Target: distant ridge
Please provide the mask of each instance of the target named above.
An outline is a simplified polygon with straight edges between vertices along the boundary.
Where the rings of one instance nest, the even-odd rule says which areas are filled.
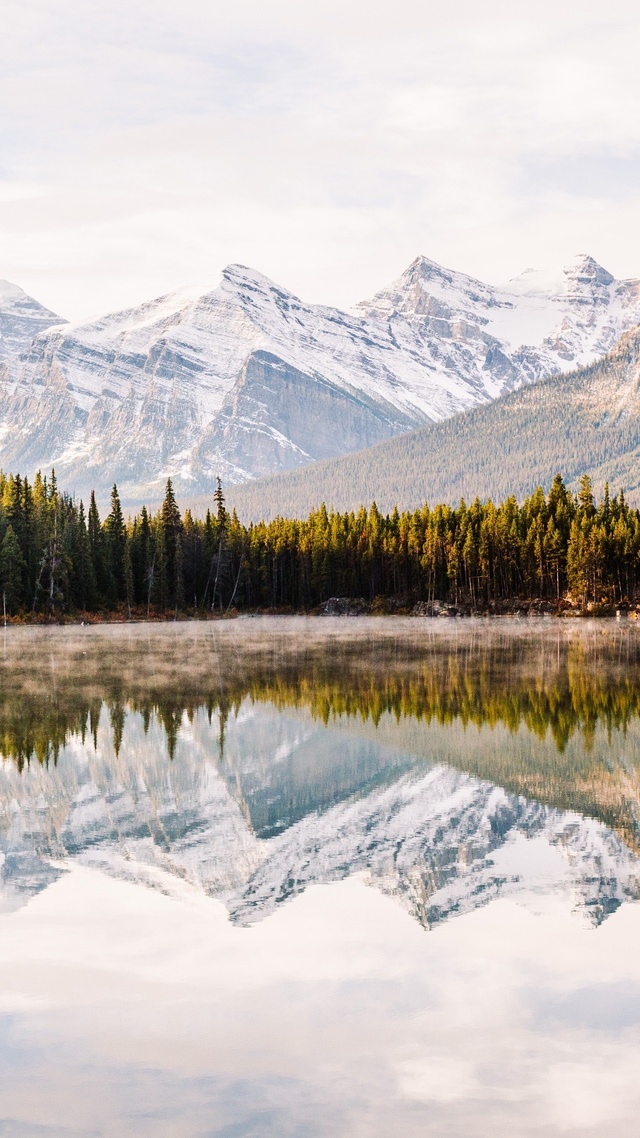
[[[439,424],[435,424],[331,461],[324,461],[283,475],[227,488],[228,502],[245,521],[276,516],[304,517],[322,502],[343,512],[375,500],[381,510],[416,508],[424,503],[471,501],[477,496],[500,501],[513,494],[520,500],[539,484],[548,489],[557,471],[574,487],[581,474],[589,472],[599,493],[605,481],[625,491],[631,504],[640,505],[640,327],[624,335],[612,351],[594,365],[527,387]],[[206,508],[207,500],[194,498],[190,505],[198,512]]]

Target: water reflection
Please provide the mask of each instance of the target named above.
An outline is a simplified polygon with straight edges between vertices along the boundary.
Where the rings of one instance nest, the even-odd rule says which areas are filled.
[[[0,741],[5,759],[0,772],[0,833],[4,905],[12,907],[57,880],[69,857],[125,878],[169,889],[172,878],[186,879],[225,903],[235,923],[252,923],[313,884],[364,872],[379,889],[396,897],[425,928],[496,897],[550,887],[549,864],[532,858],[529,867],[505,868],[499,852],[540,836],[561,855],[552,873],[573,890],[576,908],[595,925],[638,892],[640,727],[639,636],[607,625],[582,630],[415,631],[415,622],[358,626],[328,625],[316,641],[308,635],[310,623],[294,621],[275,626],[249,622],[217,627],[144,630],[16,637],[6,666],[0,709]]]
[[[157,1138],[425,1138],[635,1136],[640,1105],[640,905],[638,805],[640,635],[609,625],[470,624],[459,629],[421,621],[247,621],[219,625],[103,630],[11,630],[5,642],[0,691],[0,906],[0,1135],[24,1138]]]

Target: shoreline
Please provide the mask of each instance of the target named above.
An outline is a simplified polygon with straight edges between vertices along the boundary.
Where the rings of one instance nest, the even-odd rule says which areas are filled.
[[[462,603],[457,605],[434,602],[419,602],[411,607],[392,598],[378,599],[370,604],[360,598],[329,598],[321,605],[311,609],[278,608],[200,613],[188,610],[177,613],[149,613],[113,611],[100,613],[86,612],[47,615],[43,614],[6,616],[4,628],[29,627],[83,627],[133,625],[162,625],[182,623],[225,623],[236,620],[267,618],[366,619],[402,617],[414,621],[448,621],[487,620],[500,622],[504,620],[614,620],[618,623],[640,624],[640,609],[615,607],[609,604],[577,606],[565,601],[555,604],[534,599],[477,607]]]

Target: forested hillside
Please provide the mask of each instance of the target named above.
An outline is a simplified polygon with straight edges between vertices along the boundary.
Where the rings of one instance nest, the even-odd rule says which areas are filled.
[[[374,504],[355,513],[328,513],[323,505],[301,521],[281,519],[246,526],[227,511],[220,483],[204,522],[194,518],[188,509],[182,517],[169,479],[161,509],[152,517],[145,509],[125,523],[117,489],[113,487],[110,513],[101,521],[93,494],[89,509],[58,490],[54,473],[48,479],[37,476],[32,487],[26,478],[0,475],[0,600],[7,615],[55,619],[82,612],[136,617],[222,614],[234,610],[311,610],[333,596],[360,598],[365,602],[392,601],[396,607],[433,611],[442,602],[478,611],[504,611],[504,604],[522,598],[557,606],[565,597],[579,607],[635,604],[640,596],[640,512],[628,506],[622,493],[611,498],[607,489],[596,507],[588,476],[582,477],[578,496],[571,495],[558,474],[547,496],[539,488],[520,505],[511,496],[498,506],[478,501],[455,508],[445,505],[383,515]]]
[[[430,503],[492,498],[497,502],[513,494],[519,501],[539,485],[548,490],[557,471],[561,470],[571,488],[576,490],[581,474],[589,473],[597,493],[601,493],[606,482],[626,489],[630,501],[640,505],[640,331],[636,329],[625,335],[608,355],[592,366],[527,387],[484,406],[357,453],[305,467],[288,474],[230,488],[228,498],[244,521],[282,516],[303,517],[320,501],[337,510],[357,509],[360,503],[375,501],[382,511],[418,508],[425,500]],[[190,504],[196,513],[203,509],[203,502],[194,499]]]

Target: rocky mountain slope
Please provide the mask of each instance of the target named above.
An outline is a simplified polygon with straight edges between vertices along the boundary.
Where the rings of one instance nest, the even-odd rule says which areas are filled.
[[[0,280],[0,376],[6,380],[9,376],[19,374],[22,362],[27,354],[36,335],[52,326],[65,323],[62,319],[25,293],[22,289],[8,281]]]
[[[425,503],[471,501],[477,496],[500,501],[513,494],[520,500],[540,484],[547,490],[558,471],[574,490],[581,475],[588,472],[599,495],[608,480],[612,490],[623,488],[631,504],[640,505],[640,331],[625,334],[611,352],[591,366],[526,387],[442,423],[432,425],[362,451],[282,475],[231,488],[228,498],[243,519],[281,515],[303,517],[322,501],[336,509],[349,510],[374,500],[383,511],[417,507]],[[189,503],[197,511],[205,505],[195,499]]]
[[[29,473],[52,464],[68,488],[85,493],[91,484],[103,493],[115,479],[128,499],[157,496],[169,474],[183,491],[209,490],[218,474],[232,484],[353,451],[430,422],[437,422],[531,382],[591,361],[609,349],[622,332],[640,322],[640,281],[617,281],[590,257],[581,256],[554,279],[529,271],[503,288],[492,287],[419,257],[393,285],[350,313],[307,304],[255,271],[231,265],[216,290],[185,290],[88,324],[51,329],[36,336],[25,362],[6,377],[0,424],[0,466]]]
[[[146,734],[141,715],[128,714],[118,755],[105,709],[98,729],[97,746],[74,735],[50,769],[36,763],[20,773],[11,762],[0,766],[0,905],[17,908],[56,879],[72,859],[146,886],[170,891],[183,881],[225,903],[235,923],[254,923],[311,885],[340,880],[356,872],[397,899],[425,928],[502,896],[528,897],[560,891],[588,922],[597,924],[624,901],[640,897],[640,862],[617,835],[598,822],[525,799],[441,763],[423,762],[349,731],[328,730],[303,715],[284,716],[248,700],[227,723],[227,756],[222,764],[218,753],[219,725],[202,712],[183,722],[172,761],[159,723],[153,719]],[[261,837],[255,827],[252,804],[262,818],[261,791],[289,811],[292,767],[308,772],[303,789],[307,799]],[[314,763],[314,752],[323,753],[323,763]],[[327,797],[328,785],[339,788]]]

